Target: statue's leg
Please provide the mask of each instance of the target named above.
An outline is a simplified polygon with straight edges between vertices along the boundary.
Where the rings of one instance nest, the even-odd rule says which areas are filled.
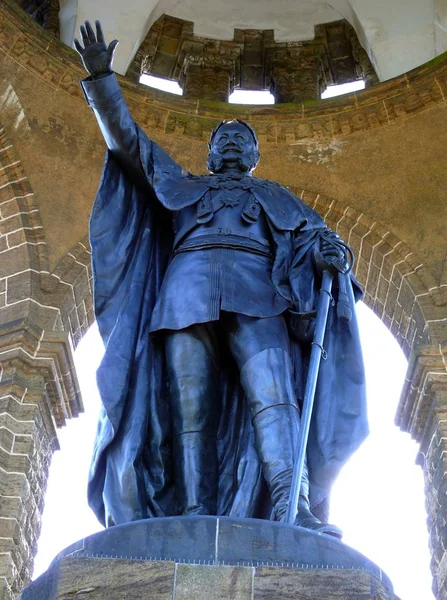
[[[300,415],[296,396],[293,369],[290,354],[290,344],[286,325],[282,316],[258,319],[241,315],[229,315],[227,319],[230,325],[226,327],[230,349],[240,369],[241,384],[249,404],[255,435],[256,446],[263,466],[263,473],[268,485],[276,519],[285,522],[287,512],[300,420]],[[305,527],[340,537],[341,531],[334,526],[322,523],[309,511],[309,483],[307,465],[305,466],[300,491],[299,508],[296,524]]]
[[[212,515],[217,513],[218,467],[216,437],[217,433],[217,409],[219,405],[219,381],[214,339],[211,328],[213,324],[198,324],[179,331],[168,330],[165,334],[165,349],[170,395],[174,437],[174,447],[175,479],[178,514],[203,514]]]

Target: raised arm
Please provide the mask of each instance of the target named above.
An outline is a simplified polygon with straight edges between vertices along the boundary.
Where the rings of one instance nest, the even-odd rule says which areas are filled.
[[[90,23],[86,21],[84,26],[79,27],[83,45],[75,38],[74,43],[76,50],[80,55],[84,66],[89,76],[81,82],[82,87],[87,100],[95,115],[107,145],[109,149],[119,161],[123,167],[135,181],[142,183],[146,181],[140,159],[137,128],[125,102],[116,77],[112,70],[113,55],[119,40],[113,40],[108,46],[105,41],[100,22],[96,21],[96,36]]]

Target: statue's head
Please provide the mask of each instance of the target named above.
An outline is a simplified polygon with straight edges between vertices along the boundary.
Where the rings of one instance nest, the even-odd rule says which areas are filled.
[[[258,142],[255,131],[247,122],[237,119],[229,121],[222,121],[212,132],[209,143],[209,153],[207,163],[208,170],[213,173],[217,173],[232,169],[244,172],[249,173],[255,169],[259,161],[260,156],[258,148]]]

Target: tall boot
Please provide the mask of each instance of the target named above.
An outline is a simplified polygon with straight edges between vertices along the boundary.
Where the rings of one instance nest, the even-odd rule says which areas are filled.
[[[285,405],[275,405],[267,408],[258,413],[253,419],[257,445],[263,467],[263,473],[268,485],[275,515],[277,521],[286,522],[297,441],[299,422],[299,415],[296,407]],[[305,463],[301,485],[298,506],[298,513],[295,521],[295,525],[341,538],[342,534],[341,530],[334,525],[323,523],[312,514],[309,503],[309,484],[307,466]]]
[[[217,408],[219,403],[218,388],[216,384],[219,380],[209,331],[204,325],[199,324],[184,330],[165,332],[165,352],[168,374],[172,422],[174,437],[173,443],[177,513],[183,515],[201,514],[206,515],[215,515],[217,511],[218,477],[217,439]]]
[[[254,355],[245,363],[241,371],[241,382],[250,405],[255,434],[256,448],[263,467],[263,473],[269,489],[276,520],[285,522],[287,514],[300,422],[300,416],[295,394],[292,365],[289,354],[281,348],[269,348]],[[305,464],[300,492],[297,525],[341,538],[341,531],[334,526],[322,523],[311,513],[309,505],[309,483],[307,469]]]
[[[263,468],[263,474],[268,486],[276,520],[285,522],[287,513],[291,482],[293,470],[294,444],[296,437],[295,429],[297,420],[299,416],[297,408],[289,405],[275,405],[264,409],[255,415],[252,421],[255,431],[256,446]]]
[[[178,515],[216,515],[217,505],[218,473],[216,443],[215,436],[208,435],[204,432],[187,432],[175,437],[174,444],[175,478]]]
[[[321,522],[311,511],[309,500],[309,480],[307,462],[306,457],[305,459],[298,503],[298,512],[294,523],[298,526],[310,529],[342,539],[343,534],[342,530],[335,525]]]

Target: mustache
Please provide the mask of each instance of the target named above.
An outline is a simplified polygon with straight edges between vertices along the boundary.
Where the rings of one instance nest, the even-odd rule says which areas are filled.
[[[226,144],[221,148],[221,152],[224,152],[228,150],[232,150],[238,152],[238,153],[242,153],[243,152],[242,148],[238,145],[233,143],[229,144]]]
[[[258,163],[259,157],[259,152],[252,152],[250,153],[241,153],[241,155],[238,159],[239,164],[243,171],[248,172],[254,169]],[[213,173],[219,173],[223,166],[223,159],[222,154],[214,152],[210,152],[208,156],[207,165],[208,170]]]

